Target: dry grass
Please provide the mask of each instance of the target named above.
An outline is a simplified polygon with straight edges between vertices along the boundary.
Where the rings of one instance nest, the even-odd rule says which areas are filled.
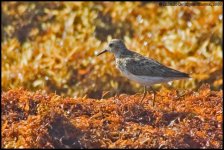
[[[49,95],[41,91],[33,93],[22,89],[11,90],[2,94],[2,147],[7,148],[222,148],[222,102],[222,91],[211,91],[209,85],[204,85],[196,92],[187,90],[182,92],[181,97],[176,90],[170,90],[164,89],[158,92],[156,96],[156,107],[152,107],[151,99],[152,95],[148,94],[143,104],[139,103],[142,95],[120,95],[119,99],[114,97],[107,99],[103,99],[99,100],[95,99],[73,98],[64,98],[54,94]]]
[[[114,67],[114,59],[112,54],[105,54],[104,56],[96,57],[95,52],[102,49],[110,38],[120,38],[124,40],[128,48],[144,55],[152,58],[172,68],[191,74],[192,79],[185,81],[177,81],[173,82],[173,87],[179,88],[197,88],[204,83],[209,83],[212,89],[221,89],[222,85],[222,7],[218,6],[214,7],[206,6],[184,7],[161,7],[155,3],[127,2],[38,2],[4,2],[2,5],[2,15],[3,19],[2,26],[3,31],[2,38],[2,87],[4,91],[21,86],[31,90],[45,89],[49,92],[56,92],[61,95],[66,95],[78,97],[86,95],[92,98],[101,98],[103,91],[112,91],[108,96],[112,96],[118,91],[131,94],[139,91],[139,85],[131,82],[127,79],[122,77],[118,70]]]

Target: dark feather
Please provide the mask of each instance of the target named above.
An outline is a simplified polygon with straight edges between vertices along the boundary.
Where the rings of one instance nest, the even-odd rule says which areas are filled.
[[[117,59],[117,63],[119,63],[120,67],[122,67],[127,68],[129,72],[135,75],[145,76],[164,77],[185,78],[189,78],[189,75],[185,73],[169,68],[152,59],[145,57],[137,53],[130,51],[126,51],[126,53],[120,56],[122,57],[118,58]]]

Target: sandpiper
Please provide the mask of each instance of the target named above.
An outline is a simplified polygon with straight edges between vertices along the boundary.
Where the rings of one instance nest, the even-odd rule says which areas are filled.
[[[133,80],[142,85],[144,85],[144,93],[142,98],[141,101],[145,98],[146,94],[146,86],[150,87],[151,89],[151,85],[161,83],[182,79],[189,78],[189,75],[185,73],[169,68],[150,58],[145,57],[137,53],[126,48],[126,47],[122,40],[118,39],[112,39],[107,46],[103,51],[97,54],[97,56],[98,56],[106,52],[111,52],[114,54],[116,62],[116,66],[124,76],[126,76],[128,79]],[[153,89],[154,95],[153,106],[154,104],[155,96],[155,92]]]

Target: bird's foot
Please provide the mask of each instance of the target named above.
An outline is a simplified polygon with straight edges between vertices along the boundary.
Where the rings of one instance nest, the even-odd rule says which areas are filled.
[[[144,93],[144,94],[141,99],[140,102],[140,104],[143,104],[143,100],[144,100],[147,94],[148,93]]]
[[[153,93],[153,108],[155,105],[155,99],[156,93]]]
[[[119,101],[120,94],[116,93],[114,97],[114,99],[118,99]]]

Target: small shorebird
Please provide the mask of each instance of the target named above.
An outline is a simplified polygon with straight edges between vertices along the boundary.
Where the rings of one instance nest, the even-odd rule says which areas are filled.
[[[98,56],[106,52],[111,52],[114,54],[116,62],[116,67],[120,70],[122,74],[128,78],[128,79],[133,80],[142,85],[144,85],[144,93],[142,98],[141,101],[145,98],[146,94],[146,86],[150,87],[151,89],[151,85],[161,83],[187,78],[189,78],[189,75],[185,73],[169,68],[152,59],[143,56],[133,51],[128,50],[122,40],[118,39],[114,39],[109,42],[109,43],[106,48],[101,52],[96,55]],[[153,89],[154,95],[153,106],[154,104],[155,96],[155,92]]]

